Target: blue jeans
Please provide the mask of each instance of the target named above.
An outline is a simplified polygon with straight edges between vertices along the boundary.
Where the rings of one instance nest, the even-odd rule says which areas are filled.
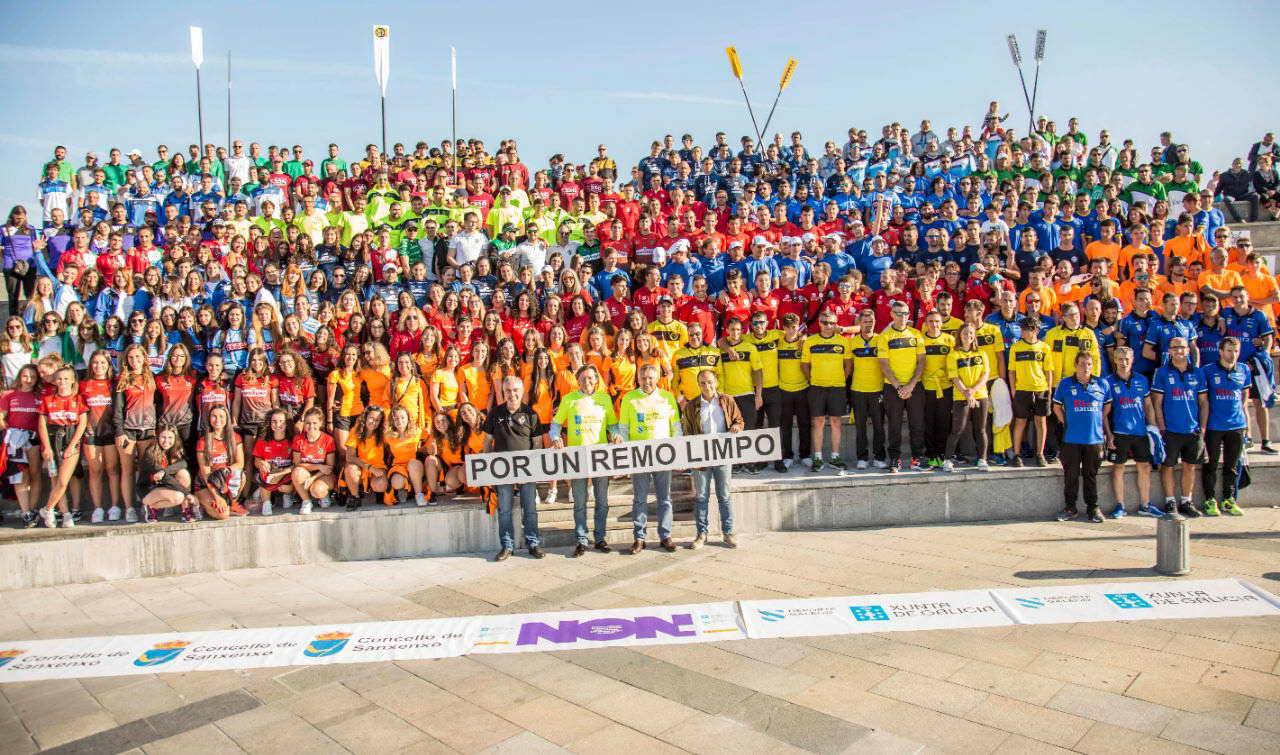
[[[651,485],[657,497],[657,532],[660,539],[670,538],[673,518],[673,512],[671,494],[671,471],[642,473],[631,476],[634,489],[632,512],[635,540],[644,540],[647,526],[647,500]]]
[[[585,545],[589,544],[586,517],[586,511],[588,492],[587,488],[589,481],[594,491],[595,503],[593,520],[595,535],[595,542],[605,541],[608,515],[608,503],[610,478],[606,476],[592,478],[577,478],[570,481],[575,529],[575,533],[578,543]]]
[[[709,531],[709,501],[711,493],[711,487],[713,480],[719,509],[722,534],[729,534],[733,533],[733,517],[731,507],[729,486],[731,474],[731,467],[727,465],[692,470],[695,492],[695,520],[697,533],[706,535]]]
[[[495,485],[498,501],[498,521],[501,546],[507,549],[514,549],[514,530],[513,507],[517,486],[522,510],[522,525],[526,548],[539,547],[538,518],[536,505],[537,497],[535,483],[525,483],[519,485],[509,484]]]

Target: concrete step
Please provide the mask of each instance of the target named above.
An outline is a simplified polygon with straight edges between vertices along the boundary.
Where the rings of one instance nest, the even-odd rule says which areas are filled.
[[[545,547],[570,547],[577,542],[572,521],[546,524],[539,520],[539,535]],[[674,517],[671,537],[682,545],[686,544],[696,536],[696,527],[692,510],[682,512],[677,511]],[[634,531],[629,516],[626,521],[611,520],[606,530],[606,542],[616,547],[630,545],[634,539]],[[649,548],[657,548],[658,544],[656,529],[656,521],[651,517],[648,522],[646,534]],[[589,538],[594,539],[594,531],[588,518]]]
[[[1269,222],[1247,223],[1229,224],[1232,230],[1236,232],[1247,230],[1255,249],[1266,250],[1280,248],[1280,221],[1271,221]]]
[[[560,498],[555,504],[549,505],[539,504],[537,508],[540,525],[544,523],[573,522],[573,506],[571,501]],[[632,500],[630,496],[611,495],[609,499],[609,521],[624,521],[628,523],[632,521]],[[673,493],[672,498],[673,510],[677,513],[693,511],[694,495],[690,493]],[[655,500],[651,493],[648,504],[651,519],[656,509]],[[587,510],[589,519],[594,509],[594,499],[588,501]]]

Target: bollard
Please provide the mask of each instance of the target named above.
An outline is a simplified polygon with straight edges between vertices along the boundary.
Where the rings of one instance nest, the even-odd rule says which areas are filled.
[[[1168,576],[1181,576],[1190,573],[1189,554],[1189,526],[1185,517],[1174,512],[1160,519],[1157,524],[1157,562],[1154,568],[1157,573]]]

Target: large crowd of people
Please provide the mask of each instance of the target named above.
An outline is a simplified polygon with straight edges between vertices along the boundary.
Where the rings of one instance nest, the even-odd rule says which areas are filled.
[[[1239,514],[1233,472],[1244,448],[1275,454],[1267,432],[1278,283],[1247,237],[1232,232],[1218,202],[1238,221],[1275,217],[1280,149],[1270,133],[1227,170],[1210,172],[1167,132],[1149,152],[1041,118],[1034,134],[1017,134],[992,102],[980,128],[888,125],[815,145],[797,131],[762,144],[718,133],[705,149],[689,134],[657,138],[637,165],[620,167],[603,144],[582,164],[557,153],[541,168],[526,165],[513,138],[490,149],[479,139],[366,150],[349,162],[334,143],[317,162],[299,145],[206,145],[86,154],[81,166],[60,146],[42,169],[35,205],[11,208],[0,234],[10,315],[0,336],[2,461],[25,526],[150,521],[172,513],[189,520],[334,506],[428,505],[471,491],[462,464],[468,454],[780,426],[784,453],[774,470],[918,472],[1063,463],[1068,515],[1082,479],[1089,517],[1099,521],[1095,482],[1101,460],[1150,462],[1154,445],[1163,453],[1166,506],[1149,500],[1149,467],[1140,474],[1138,513]],[[608,479],[570,481],[580,553],[605,544]],[[708,498],[716,492],[727,544],[733,544],[727,468],[695,474],[699,544],[706,541]],[[539,555],[534,488],[496,487],[504,552],[510,554],[513,499],[523,503],[527,548]],[[670,472],[636,477],[637,500],[654,490],[659,500],[659,541],[670,549]],[[1013,415],[1007,436],[991,420],[1006,405]],[[644,547],[644,508],[638,503],[635,550]],[[597,497],[593,533],[584,517],[589,492]],[[1203,494],[1194,504],[1195,470],[1202,464]]]

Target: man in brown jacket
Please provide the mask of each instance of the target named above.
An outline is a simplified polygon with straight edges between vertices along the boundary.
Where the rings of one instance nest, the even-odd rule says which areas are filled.
[[[707,369],[698,373],[699,396],[685,403],[682,413],[682,428],[685,435],[709,434],[744,431],[745,422],[735,399],[718,391],[718,380],[715,371]],[[737,542],[733,532],[733,521],[729,491],[732,466],[728,464],[692,470],[695,493],[695,516],[697,535],[689,548],[696,549],[706,544],[709,527],[709,501],[712,483],[714,483],[725,547],[736,548]]]

